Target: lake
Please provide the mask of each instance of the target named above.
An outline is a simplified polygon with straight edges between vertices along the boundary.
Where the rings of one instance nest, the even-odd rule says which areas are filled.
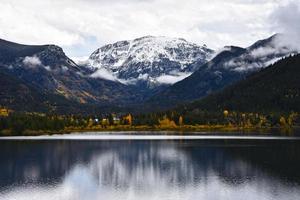
[[[143,139],[139,136],[114,136],[108,135],[99,137],[92,135],[47,136],[28,138],[5,138],[0,140],[0,200],[115,200],[192,200],[196,199],[211,200],[291,200],[300,199],[300,142],[297,138],[269,137],[250,137],[246,138],[222,136],[211,137],[207,136],[187,137],[149,136]]]

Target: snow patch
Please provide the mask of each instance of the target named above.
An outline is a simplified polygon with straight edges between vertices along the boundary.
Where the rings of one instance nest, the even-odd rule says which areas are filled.
[[[64,72],[65,72],[69,70],[67,66],[62,66],[61,68],[63,73]]]
[[[47,71],[51,71],[51,67],[49,66],[44,66],[44,67]]]

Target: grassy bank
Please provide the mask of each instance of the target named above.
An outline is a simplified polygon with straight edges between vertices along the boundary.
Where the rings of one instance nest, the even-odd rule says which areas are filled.
[[[258,134],[267,135],[271,133],[277,133],[283,135],[292,135],[300,130],[299,127],[288,128],[276,127],[240,127],[236,126],[216,125],[188,125],[172,127],[150,126],[137,126],[119,125],[117,126],[108,126],[104,128],[99,126],[97,127],[68,127],[62,130],[57,131],[49,130],[24,130],[20,133],[15,133],[10,129],[0,131],[1,136],[37,136],[44,135],[63,134],[67,134],[75,132],[79,133],[90,132],[96,132],[100,134],[103,132],[164,132],[164,134],[191,134],[193,133],[214,134],[218,133],[223,134],[235,134],[235,133],[248,135],[253,133]]]

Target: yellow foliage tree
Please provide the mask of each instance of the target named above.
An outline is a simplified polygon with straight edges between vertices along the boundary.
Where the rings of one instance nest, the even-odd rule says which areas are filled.
[[[9,116],[9,110],[5,108],[0,108],[0,116],[6,117]]]
[[[93,119],[91,117],[88,121],[88,127],[92,127],[93,125]]]
[[[164,119],[159,120],[159,125],[162,127],[168,128],[171,127],[176,127],[176,126],[175,122],[171,120],[165,115],[163,118]]]
[[[224,110],[223,113],[225,118],[228,116],[229,112],[228,110]]]
[[[298,115],[297,113],[292,112],[289,116],[287,120],[287,122],[289,126],[293,126],[294,122]]]
[[[183,124],[183,117],[181,115],[179,118],[179,126],[182,126]]]
[[[109,120],[107,118],[103,118],[101,121],[102,128],[103,127],[107,127],[109,124]]]
[[[123,119],[129,123],[127,124],[131,126],[132,124],[133,118],[131,114],[129,114],[123,118]]]
[[[282,116],[281,116],[279,121],[281,126],[285,126],[284,127],[287,125],[286,119]]]

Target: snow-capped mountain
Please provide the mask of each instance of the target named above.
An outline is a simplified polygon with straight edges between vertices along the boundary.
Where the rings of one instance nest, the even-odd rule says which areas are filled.
[[[196,44],[188,42],[184,39],[178,38],[158,37],[150,36],[146,36],[137,39],[125,41],[120,41],[113,44],[106,45],[96,50],[89,58],[89,66],[96,71],[92,75],[92,77],[99,77],[122,82],[128,84],[135,84],[139,82],[147,82],[148,87],[149,86],[164,84],[172,84],[185,78],[198,69],[199,66],[191,65],[196,62],[204,64],[211,58],[213,51],[204,45],[200,46]]]

